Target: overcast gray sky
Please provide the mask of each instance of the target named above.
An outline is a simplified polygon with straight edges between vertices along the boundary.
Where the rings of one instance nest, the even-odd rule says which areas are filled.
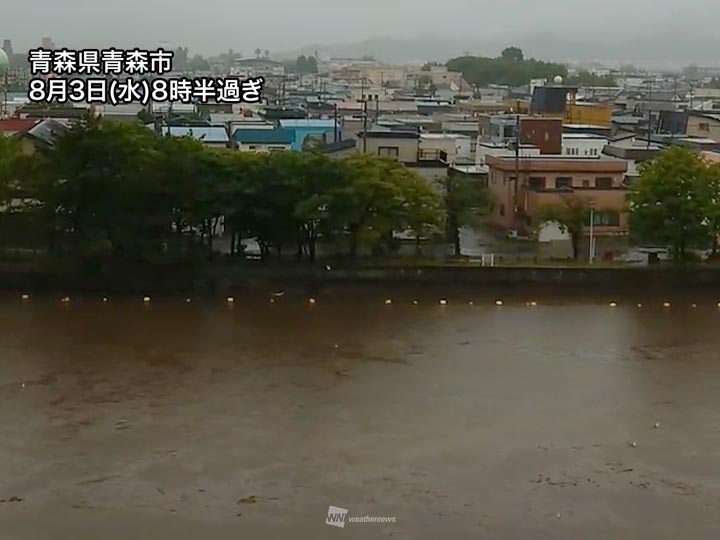
[[[327,44],[381,37],[403,38],[430,35],[452,39],[467,39],[469,44],[497,40],[499,47],[531,35],[552,34],[555,40],[590,41],[611,46],[636,36],[657,35],[661,41],[680,48],[684,46],[683,31],[715,40],[720,22],[720,0],[521,0],[257,0],[253,2],[238,0],[3,0],[0,10],[0,38],[11,38],[17,50],[37,45],[43,35],[51,36],[60,45],[74,47],[114,45],[125,48],[163,44],[183,44],[200,53],[211,54],[232,48],[249,56],[256,47],[273,51],[285,51],[316,43]],[[666,31],[674,37],[662,36]]]

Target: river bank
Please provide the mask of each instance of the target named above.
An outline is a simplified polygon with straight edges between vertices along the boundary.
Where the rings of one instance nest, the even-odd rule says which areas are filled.
[[[220,262],[194,267],[183,265],[156,267],[124,266],[89,272],[69,267],[61,268],[49,265],[13,262],[0,264],[0,287],[7,291],[67,292],[88,293],[141,293],[158,292],[170,294],[192,293],[201,294],[225,293],[240,289],[254,289],[278,286],[308,288],[327,287],[428,285],[503,288],[520,286],[552,289],[556,291],[566,288],[613,290],[635,290],[643,288],[666,291],[685,290],[720,290],[720,267],[708,266],[667,267],[577,266],[503,266],[487,267],[457,264],[425,264],[397,263],[307,265],[299,264],[228,263]]]

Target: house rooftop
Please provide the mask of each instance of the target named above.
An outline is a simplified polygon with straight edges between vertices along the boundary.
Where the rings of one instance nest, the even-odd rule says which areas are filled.
[[[52,147],[59,136],[65,134],[70,129],[63,124],[53,119],[46,119],[39,122],[25,132],[25,134],[42,142]]]
[[[450,167],[451,169],[459,172],[463,174],[488,174],[490,168],[486,165],[457,165],[457,164]]]
[[[280,128],[282,129],[239,129],[234,132],[233,137],[236,142],[243,144],[292,144],[294,141],[294,135],[292,131]]]
[[[720,122],[720,113],[715,113],[699,111],[688,111],[688,114],[691,116],[701,117],[706,118]]]
[[[404,131],[384,129],[373,129],[365,133],[366,138],[377,138],[400,139],[420,139],[420,134],[416,131]],[[361,132],[360,137],[364,136]]]
[[[626,160],[605,156],[591,156],[541,155],[522,156],[517,162],[514,156],[503,155],[499,156],[487,155],[486,160],[487,166],[506,172],[511,172],[518,169],[525,172],[570,172],[583,173],[587,172],[602,173],[626,173],[628,169],[628,164]]]
[[[595,124],[585,124],[578,123],[574,124],[564,124],[563,127],[570,129],[584,129],[605,130],[609,130],[610,128],[606,126],[603,126]]]
[[[562,139],[574,139],[595,140],[607,140],[607,137],[590,133],[562,133]]]
[[[322,128],[333,129],[336,125],[335,120],[329,119],[309,119],[306,118],[302,119],[281,119],[279,122],[282,128]]]
[[[38,121],[37,119],[29,118],[5,118],[0,120],[0,133],[21,133],[25,132],[34,126]]]
[[[162,126],[162,134],[166,136],[179,137],[190,137],[205,143],[218,144],[226,144],[229,140],[225,127],[221,126]]]
[[[458,139],[464,139],[462,140],[470,139],[470,137],[466,135],[461,134],[449,133],[421,133],[421,139],[432,140]]]

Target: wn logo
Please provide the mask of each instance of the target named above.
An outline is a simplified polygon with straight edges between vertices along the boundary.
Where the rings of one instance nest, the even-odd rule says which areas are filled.
[[[349,510],[337,507],[331,505],[328,509],[328,512],[326,520],[326,524],[337,527],[344,528],[345,526],[345,521],[348,511]]]

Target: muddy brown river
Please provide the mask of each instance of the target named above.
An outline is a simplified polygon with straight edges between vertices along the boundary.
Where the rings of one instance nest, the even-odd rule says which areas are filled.
[[[720,316],[716,297],[676,298],[663,308],[664,298],[535,298],[515,293],[496,306],[497,295],[477,296],[458,290],[441,306],[439,294],[371,290],[359,293],[317,293],[317,304],[309,306],[306,293],[236,295],[231,306],[223,299],[139,299],[60,298],[5,296],[0,301],[0,539],[51,539],[429,539],[708,539],[720,537]],[[348,511],[338,523],[327,525],[329,505]],[[358,523],[365,515],[387,521]]]

